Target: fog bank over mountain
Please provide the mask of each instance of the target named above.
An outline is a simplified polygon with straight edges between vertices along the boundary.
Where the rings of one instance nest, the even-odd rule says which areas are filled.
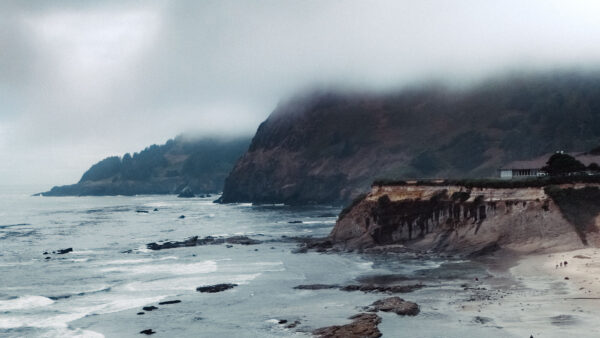
[[[73,1],[2,1],[0,7],[0,184],[41,183],[51,186],[76,181],[82,172],[99,159],[145,148],[148,144],[161,143],[183,132],[205,136],[230,138],[241,135],[252,135],[281,99],[312,88],[342,88],[386,91],[424,82],[441,81],[451,85],[469,85],[485,78],[508,72],[540,72],[557,69],[586,71],[597,68],[599,58],[600,4],[592,1],[515,1],[491,2],[454,0],[450,1],[267,1],[258,3],[237,1],[107,1],[100,3]]]

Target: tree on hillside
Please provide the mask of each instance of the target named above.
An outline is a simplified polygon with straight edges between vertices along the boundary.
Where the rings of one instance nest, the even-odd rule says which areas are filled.
[[[582,172],[586,170],[586,166],[572,156],[562,153],[554,153],[549,159],[546,164],[542,169],[544,171],[551,176],[561,176],[574,174]]]

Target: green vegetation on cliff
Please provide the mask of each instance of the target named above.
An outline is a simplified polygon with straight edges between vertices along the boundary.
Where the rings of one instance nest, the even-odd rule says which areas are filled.
[[[83,195],[124,195],[147,194],[178,194],[186,187],[197,193],[216,193],[222,190],[224,180],[236,161],[248,147],[249,139],[245,138],[240,138],[229,140],[222,140],[210,138],[197,139],[181,136],[167,141],[164,145],[152,145],[141,151],[132,155],[128,153],[121,157],[115,156],[109,157],[93,165],[83,175],[77,184],[55,187],[42,195],[48,196]]]

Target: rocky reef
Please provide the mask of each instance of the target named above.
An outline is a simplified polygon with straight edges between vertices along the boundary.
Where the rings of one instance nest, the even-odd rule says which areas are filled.
[[[600,244],[600,239],[598,235],[600,208],[587,205],[596,203],[588,197],[600,194],[597,184],[574,184],[546,187],[497,188],[434,184],[374,185],[370,193],[356,201],[341,214],[329,237],[333,245],[349,250],[385,245],[402,245],[418,249],[440,251],[451,251],[474,255],[489,253],[502,248],[524,253],[559,251]],[[584,216],[574,217],[577,208]]]

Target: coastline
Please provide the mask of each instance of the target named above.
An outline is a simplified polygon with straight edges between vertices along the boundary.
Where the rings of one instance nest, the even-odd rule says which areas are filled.
[[[503,274],[497,275],[490,281],[484,281],[485,287],[490,289],[485,299],[472,302],[464,302],[461,306],[461,310],[493,319],[493,324],[503,328],[507,333],[520,337],[596,337],[600,336],[600,329],[597,325],[597,312],[600,307],[600,249],[593,248],[575,250],[553,253],[527,255],[519,257],[514,265],[506,271],[506,278],[497,279]],[[555,267],[561,261],[568,261],[567,267]],[[506,283],[499,288],[493,284]],[[590,258],[573,258],[577,256]]]

